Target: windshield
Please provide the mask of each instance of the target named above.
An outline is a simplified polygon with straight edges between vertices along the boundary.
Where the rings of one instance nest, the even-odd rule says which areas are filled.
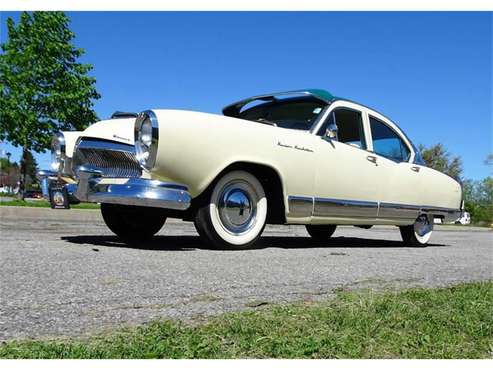
[[[323,109],[327,104],[317,99],[305,98],[299,98],[297,99],[291,99],[275,100],[267,103],[263,103],[244,110],[238,114],[238,118],[274,125],[283,128],[301,130],[309,130]]]

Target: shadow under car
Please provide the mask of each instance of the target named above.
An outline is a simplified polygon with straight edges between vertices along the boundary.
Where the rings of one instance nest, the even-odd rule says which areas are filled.
[[[178,235],[160,235],[148,240],[135,242],[124,241],[113,235],[80,235],[76,236],[63,236],[61,239],[70,243],[77,244],[87,244],[96,246],[126,248],[149,250],[176,251],[189,251],[197,249],[208,250],[218,250],[211,247],[198,236]],[[255,245],[245,249],[250,250],[254,250],[270,248],[293,249],[326,248],[414,248],[404,246],[401,241],[357,238],[351,237],[334,237],[322,242],[316,241],[309,237],[273,236],[262,236]],[[428,247],[444,247],[447,245],[441,244],[428,244]]]

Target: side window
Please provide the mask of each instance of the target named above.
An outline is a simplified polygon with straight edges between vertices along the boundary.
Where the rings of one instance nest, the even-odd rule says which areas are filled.
[[[318,135],[324,135],[329,124],[335,123],[338,129],[337,138],[339,142],[345,143],[362,149],[366,149],[366,144],[363,125],[362,116],[361,112],[355,110],[342,108],[338,108],[332,111],[318,133]]]
[[[378,154],[398,162],[406,161],[409,159],[410,151],[398,134],[385,124],[376,118],[370,116],[370,126],[372,135],[373,147],[373,151]]]

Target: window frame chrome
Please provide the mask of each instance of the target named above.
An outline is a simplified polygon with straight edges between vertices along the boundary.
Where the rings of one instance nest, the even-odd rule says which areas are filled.
[[[397,163],[411,163],[411,158],[416,156],[413,150],[404,139],[396,130],[383,120],[376,117],[369,112],[368,113],[368,126],[372,143],[372,148],[371,152],[383,158],[393,161]],[[384,155],[376,152],[373,144],[374,142],[372,134],[371,123],[372,118],[385,126],[395,133],[400,140],[405,145],[409,152],[407,160],[399,160]]]
[[[360,115],[360,120],[365,148],[355,146],[342,142],[337,139],[331,139],[343,144],[350,146],[357,149],[368,151],[369,143],[366,132],[365,116],[365,112],[364,110],[346,106],[338,106],[328,111],[328,112],[324,117],[324,121],[317,127],[316,131],[311,132],[318,136],[324,138],[325,134],[320,132],[325,124],[326,120],[330,119],[330,115],[334,113],[339,109],[343,109],[359,113]],[[340,130],[339,126],[338,128],[339,132]],[[337,124],[337,120],[335,123]]]
[[[387,125],[390,128],[399,136],[410,151],[409,160],[402,162],[395,162],[398,163],[414,163],[420,165],[424,165],[420,163],[415,163],[415,159],[417,151],[411,140],[410,140],[402,129],[393,121],[381,113],[371,108],[359,103],[346,99],[335,99],[328,103],[323,112],[319,114],[320,119],[315,122],[309,132],[314,135],[318,136],[318,132],[325,122],[331,112],[338,108],[346,108],[361,111],[363,118],[363,122],[367,149],[360,148],[360,149],[380,156],[389,160],[392,160],[373,151],[373,141],[371,138],[371,131],[369,119],[370,115]],[[350,104],[356,106],[356,108],[347,105]],[[366,134],[369,133],[370,137]]]

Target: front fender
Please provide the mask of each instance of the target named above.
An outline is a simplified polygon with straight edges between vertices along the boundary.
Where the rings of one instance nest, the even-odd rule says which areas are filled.
[[[159,141],[155,167],[151,172],[152,177],[165,181],[171,181],[187,185],[193,198],[200,195],[224,169],[239,161],[270,167],[278,173],[286,194],[311,194],[313,190],[314,168],[315,170],[314,152],[295,149],[295,145],[306,148],[313,147],[313,135],[303,132],[279,128],[259,123],[224,116],[188,111],[164,110],[155,110],[159,125]],[[279,145],[279,142],[290,143],[290,147]]]

